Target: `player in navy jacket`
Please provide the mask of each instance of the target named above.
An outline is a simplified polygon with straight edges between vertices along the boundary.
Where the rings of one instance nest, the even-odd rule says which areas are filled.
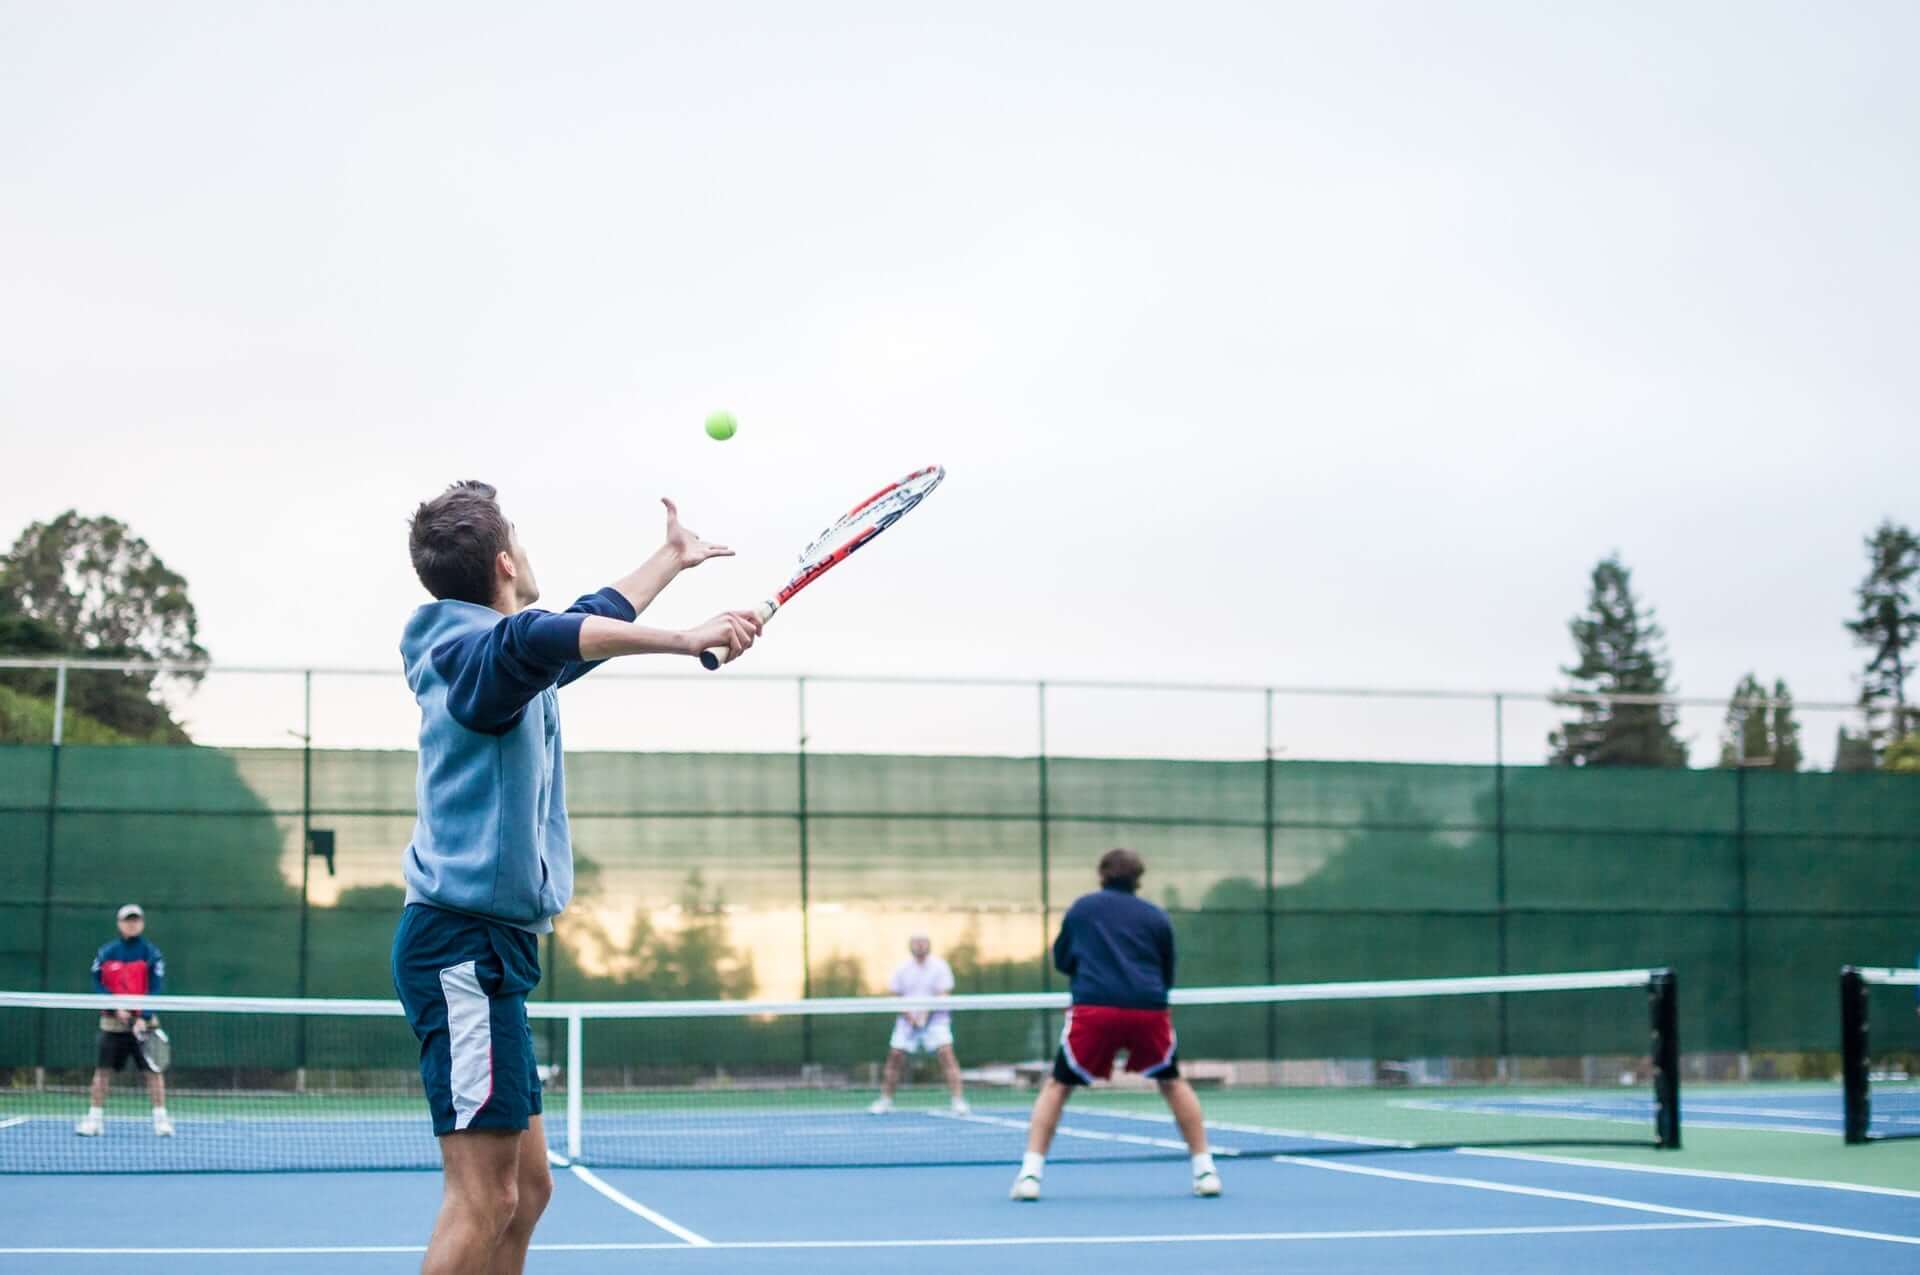
[[[163,1075],[148,1069],[138,1050],[138,1034],[158,1021],[150,1010],[121,1008],[101,1011],[96,1066],[90,1090],[90,1109],[74,1130],[80,1136],[99,1136],[104,1133],[104,1109],[112,1074],[131,1062],[136,1070],[144,1073],[152,1106],[152,1127],[156,1136],[171,1137],[175,1131],[166,1107]],[[91,967],[95,990],[104,994],[130,996],[164,994],[165,960],[159,949],[144,936],[144,912],[137,904],[127,904],[118,911],[117,921],[120,938],[100,947]]]
[[[1168,1006],[1175,975],[1175,947],[1170,919],[1162,909],[1138,897],[1137,889],[1146,866],[1132,850],[1114,849],[1102,856],[1098,868],[1102,888],[1075,901],[1064,918],[1052,951],[1055,967],[1070,979],[1072,1001],[1050,1078],[1033,1106],[1026,1154],[1012,1190],[1013,1200],[1038,1200],[1045,1158],[1072,1088],[1110,1078],[1118,1054],[1127,1054],[1126,1070],[1154,1078],[1187,1143],[1192,1161],[1194,1195],[1217,1198],[1222,1186],[1208,1147],[1202,1110],[1190,1084],[1179,1073],[1177,1043]]]

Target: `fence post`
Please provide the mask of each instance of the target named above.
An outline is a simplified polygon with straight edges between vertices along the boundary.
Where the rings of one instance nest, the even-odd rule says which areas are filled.
[[[1049,953],[1051,938],[1050,911],[1050,804],[1047,747],[1047,687],[1044,681],[1036,682],[1037,702],[1037,741],[1036,762],[1037,768],[1039,897],[1042,911],[1041,966],[1043,990],[1051,990],[1052,968]]]
[[[51,952],[56,854],[56,834],[60,770],[64,736],[64,711],[67,694],[68,665],[63,660],[56,665],[53,726],[51,733],[43,858],[42,906],[40,945],[40,991],[52,991],[52,967]],[[45,1073],[47,1037],[47,1011],[36,1014],[35,1064],[37,1077]]]
[[[803,999],[810,999],[812,995],[810,940],[810,877],[807,760],[806,677],[796,677],[797,707],[797,801],[799,893],[801,932]],[[802,1060],[805,1065],[813,1062],[812,1014],[803,1014],[802,1019]]]
[[[1747,806],[1747,769],[1743,763],[1735,766],[1736,804],[1734,842],[1737,878],[1737,975],[1739,986],[1739,1018],[1740,1080],[1750,1079],[1751,1061],[1751,973],[1749,916]]]
[[[1495,800],[1494,811],[1496,939],[1496,972],[1504,975],[1510,971],[1508,878],[1504,754],[1504,696],[1497,692],[1493,694],[1495,741]],[[1511,1049],[1508,998],[1504,995],[1497,998],[1498,1061],[1497,1067],[1500,1080],[1504,1082],[1509,1078]]]
[[[1271,687],[1264,690],[1263,799],[1264,864],[1262,909],[1265,932],[1265,982],[1270,985],[1278,983],[1277,960],[1277,920],[1275,912],[1275,822],[1276,818],[1275,751],[1273,728],[1274,692]],[[1266,1010],[1266,1057],[1271,1064],[1278,1051],[1278,1013],[1276,1004],[1269,1003]]]
[[[1050,806],[1047,728],[1047,684],[1040,680],[1036,685],[1036,742],[1039,894],[1042,928],[1039,957],[1042,991],[1052,991],[1050,876]],[[1039,1014],[1040,1047],[1043,1051],[1052,1034],[1051,1014],[1043,1009]]]

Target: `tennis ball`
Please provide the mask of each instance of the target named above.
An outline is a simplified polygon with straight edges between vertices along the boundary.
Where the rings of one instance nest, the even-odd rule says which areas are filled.
[[[733,416],[726,412],[715,412],[706,418],[705,429],[709,437],[718,441],[723,441],[732,437],[736,431],[737,425]]]

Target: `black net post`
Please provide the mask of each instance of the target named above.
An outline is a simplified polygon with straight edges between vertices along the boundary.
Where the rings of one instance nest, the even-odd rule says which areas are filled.
[[[1870,1116],[1869,1065],[1869,1018],[1866,983],[1858,968],[1846,965],[1840,973],[1840,999],[1843,1066],[1844,1138],[1845,1144],[1858,1145],[1867,1143]]]
[[[1671,968],[1652,971],[1648,988],[1655,1095],[1655,1117],[1657,1144],[1661,1149],[1678,1150],[1681,1146],[1680,1075],[1680,1055],[1676,980]]]

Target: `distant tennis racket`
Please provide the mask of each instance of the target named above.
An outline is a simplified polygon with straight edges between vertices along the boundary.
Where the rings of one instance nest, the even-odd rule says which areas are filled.
[[[799,555],[800,570],[773,598],[756,607],[756,614],[763,624],[799,592],[888,528],[920,503],[944,479],[944,467],[935,465],[917,471],[891,484],[860,503],[820,534]],[[717,670],[726,659],[727,647],[719,646],[703,650],[699,658],[707,670]]]
[[[165,1031],[156,1025],[149,1024],[142,1020],[136,1020],[134,1031],[138,1052],[143,1062],[153,1074],[163,1074],[171,1062],[171,1048],[170,1039]]]

